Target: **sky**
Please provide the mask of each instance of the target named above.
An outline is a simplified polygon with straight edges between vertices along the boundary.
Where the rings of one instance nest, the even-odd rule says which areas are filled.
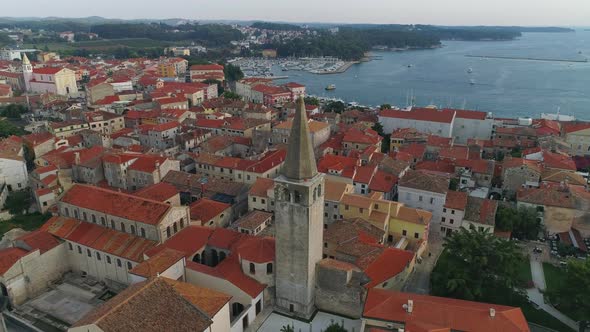
[[[160,0],[26,0],[26,5],[18,1],[3,0],[0,6],[0,16],[33,17],[57,16],[62,17],[77,17],[98,16],[127,19],[146,18],[160,19],[167,18],[184,18],[208,20],[254,20],[300,22],[351,23],[381,23],[457,25],[509,25],[532,26],[590,26],[590,0],[345,0]]]

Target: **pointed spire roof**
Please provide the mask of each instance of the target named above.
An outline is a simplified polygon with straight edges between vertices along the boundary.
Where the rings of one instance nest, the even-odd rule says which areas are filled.
[[[284,166],[282,171],[283,175],[290,179],[297,180],[302,180],[314,177],[317,173],[317,169],[315,160],[314,151],[311,139],[304,100],[302,96],[297,101],[297,107],[295,116],[293,120],[289,139],[287,155]]]
[[[28,60],[28,55],[27,57],[26,53],[23,53],[22,64],[25,65],[29,65],[31,64],[29,58]]]

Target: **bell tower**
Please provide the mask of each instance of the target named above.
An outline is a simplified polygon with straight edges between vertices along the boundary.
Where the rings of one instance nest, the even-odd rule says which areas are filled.
[[[31,64],[26,54],[24,52],[23,54],[22,63],[22,67],[23,75],[25,86],[27,92],[31,91],[30,84],[31,79],[32,81],[33,73],[33,69]]]
[[[322,258],[324,198],[324,175],[317,170],[303,96],[297,100],[297,108],[289,139],[287,156],[280,176],[275,179],[275,186],[276,258],[276,306],[277,310],[286,314],[306,319],[310,318],[315,312],[314,295],[316,276],[316,265]]]

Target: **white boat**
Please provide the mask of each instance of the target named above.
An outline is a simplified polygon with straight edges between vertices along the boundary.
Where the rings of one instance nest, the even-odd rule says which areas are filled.
[[[473,71],[473,70],[471,67],[467,69],[467,71],[468,73],[472,73]]]
[[[476,83],[477,82],[473,79],[470,79],[469,83],[471,84],[469,85],[475,85]]]

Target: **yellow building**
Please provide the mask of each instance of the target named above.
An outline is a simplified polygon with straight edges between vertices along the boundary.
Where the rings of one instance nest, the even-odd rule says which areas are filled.
[[[158,66],[158,73],[160,77],[177,77],[177,75],[176,68],[174,64],[169,62],[163,62],[165,63],[160,63]]]
[[[590,124],[583,123],[581,124],[576,124],[570,125],[565,127],[565,136],[566,142],[570,145],[572,154],[579,156],[590,155]]]
[[[340,219],[346,219],[361,218],[368,221],[375,226],[385,231],[387,235],[387,242],[400,248],[415,251],[419,254],[423,251],[427,244],[429,227],[432,216],[432,213],[422,210],[408,207],[401,203],[384,200],[381,193],[373,193],[368,196],[356,194],[344,194],[340,202],[339,207]]]

